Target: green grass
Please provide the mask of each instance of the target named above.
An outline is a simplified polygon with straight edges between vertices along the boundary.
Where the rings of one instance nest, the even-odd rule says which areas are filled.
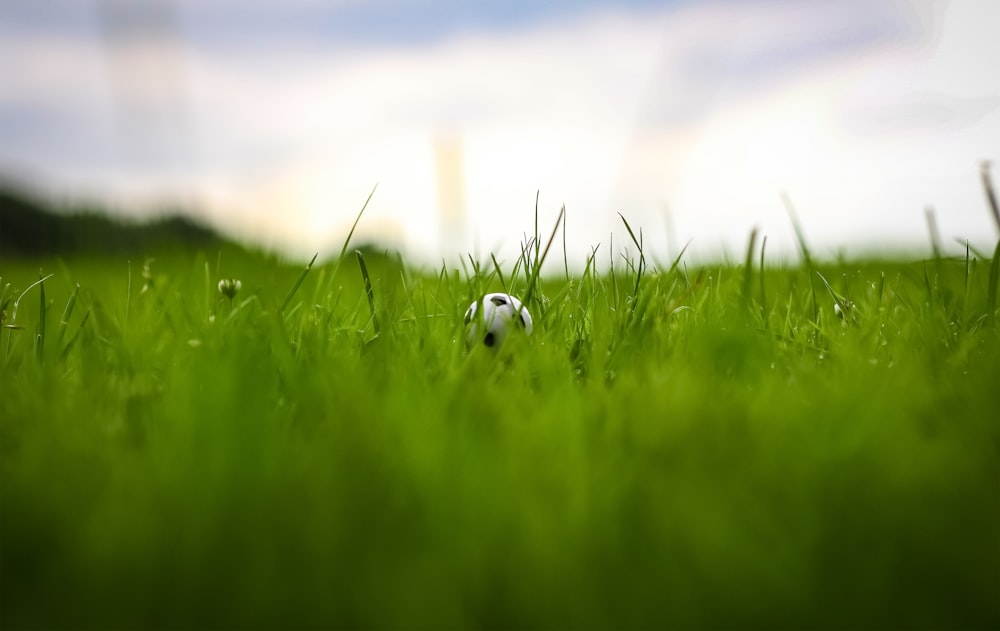
[[[641,255],[642,234],[625,223],[635,255],[594,251],[583,275],[540,276],[538,229],[520,261],[472,261],[466,267],[419,270],[372,251],[305,268],[241,250],[149,253],[153,261],[79,255],[69,259],[2,260],[0,285],[7,320],[0,332],[0,627],[11,628],[995,628],[1000,626],[1000,338],[996,319],[997,261],[969,257],[911,262],[842,262],[760,268],[753,233],[743,265],[657,266]],[[462,314],[486,290],[528,295],[536,331],[530,338],[512,337],[496,356],[482,347],[466,353]],[[231,301],[217,291],[218,281],[232,277],[243,285]],[[618,258],[614,271],[599,268],[611,256]]]

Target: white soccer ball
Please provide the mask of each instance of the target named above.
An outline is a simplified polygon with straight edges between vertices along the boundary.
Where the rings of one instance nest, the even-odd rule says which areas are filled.
[[[464,321],[468,328],[467,341],[470,345],[480,342],[488,347],[498,348],[512,329],[521,329],[528,335],[532,334],[533,326],[530,314],[518,298],[505,293],[490,293],[470,305],[465,314]],[[478,311],[480,303],[484,306],[481,318]],[[479,329],[484,324],[484,330]]]

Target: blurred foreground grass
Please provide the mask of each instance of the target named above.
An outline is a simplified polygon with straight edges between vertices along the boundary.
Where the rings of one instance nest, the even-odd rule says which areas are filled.
[[[614,270],[543,282],[529,305],[536,322],[532,338],[512,338],[497,357],[481,348],[465,351],[462,313],[480,293],[507,288],[524,296],[525,271],[487,263],[477,270],[416,270],[367,252],[377,325],[354,257],[313,267],[290,298],[303,269],[263,256],[227,249],[199,254],[156,252],[148,263],[113,256],[7,260],[0,267],[7,325],[0,334],[0,623],[5,628],[659,628],[997,628],[1000,624],[1000,337],[996,320],[996,265],[981,256],[913,262],[830,263],[792,268],[739,265],[645,269],[633,258]],[[216,289],[222,278],[242,280],[232,303]],[[51,276],[15,301],[40,276]]]

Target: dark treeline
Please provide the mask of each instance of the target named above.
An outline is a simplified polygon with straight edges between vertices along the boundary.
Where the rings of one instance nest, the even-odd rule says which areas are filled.
[[[57,212],[38,199],[9,188],[0,188],[0,256],[28,256],[90,251],[111,252],[127,252],[169,245],[204,245],[222,240],[216,232],[180,215],[169,215],[142,223],[112,219],[93,207],[76,207],[67,212]]]

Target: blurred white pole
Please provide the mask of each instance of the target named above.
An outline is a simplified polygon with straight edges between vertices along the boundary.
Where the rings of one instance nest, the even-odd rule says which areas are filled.
[[[464,153],[461,138],[457,133],[438,133],[434,140],[434,150],[437,181],[439,212],[439,226],[442,251],[451,253],[462,251],[468,247],[465,242],[467,218],[464,161]]]

